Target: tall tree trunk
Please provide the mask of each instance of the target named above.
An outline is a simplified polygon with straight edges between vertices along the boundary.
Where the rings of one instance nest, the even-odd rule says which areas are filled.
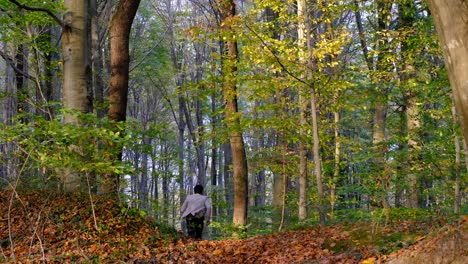
[[[45,74],[45,90],[44,94],[46,102],[45,108],[45,112],[50,113],[51,118],[55,117],[54,110],[50,105],[50,102],[59,99],[53,96],[58,92],[56,92],[59,88],[56,81],[58,74],[58,69],[54,66],[53,62],[59,60],[59,56],[58,52],[54,51],[50,51],[45,57],[45,70],[44,68]],[[59,37],[58,34],[60,34],[56,28],[52,26],[48,26],[46,32],[47,35],[49,35],[50,41],[51,43],[55,43]]]
[[[195,106],[196,124],[197,125],[196,134],[197,141],[195,146],[197,155],[198,183],[205,187],[206,184],[206,164],[205,153],[204,130],[204,125],[202,111],[202,101],[200,98],[200,90],[203,90],[203,84],[201,84],[202,78],[203,56],[204,50],[199,43],[195,43],[196,70],[195,75],[195,82],[199,86],[197,90],[195,102]]]
[[[141,0],[121,0],[119,3],[110,23],[110,47],[111,69],[111,75],[109,83],[109,88],[108,101],[110,104],[107,117],[111,120],[118,122],[126,120],[126,111],[128,96],[129,66],[130,59],[129,54],[129,40],[131,27],[139,5]],[[101,186],[101,193],[112,195],[117,195],[119,190],[119,175],[112,175],[108,174],[104,175],[103,182]],[[122,159],[120,153],[117,159]]]
[[[313,82],[313,69],[315,69],[315,63],[312,54],[312,47],[313,45],[311,35],[311,31],[310,24],[306,23],[305,26],[307,50],[308,51],[307,62],[308,69],[307,70],[307,80],[311,83],[309,84],[310,94],[311,116],[313,139],[313,148],[314,168],[316,179],[318,199],[319,204],[318,205],[320,223],[323,224],[325,223],[327,216],[325,201],[325,196],[323,182],[322,167],[321,146],[319,134],[319,112],[317,104],[317,89]],[[309,17],[308,12],[305,12],[306,21],[308,21]]]
[[[5,67],[5,94],[10,96],[8,96],[3,99],[4,106],[3,104],[2,114],[3,122],[5,125],[13,125],[13,120],[16,116],[18,112],[17,103],[16,89],[14,79],[15,81],[15,74],[14,70],[11,65],[7,63]],[[18,165],[17,167],[18,158],[14,155],[15,145],[13,142],[8,143],[8,142],[2,143],[2,164],[6,164],[2,167],[3,171],[3,175],[5,179],[15,179],[18,174]],[[8,55],[8,44],[4,44],[4,53]]]
[[[386,148],[382,145],[385,140],[385,128],[387,109],[387,93],[383,87],[379,87],[376,91],[375,98],[372,103],[373,116],[372,117],[372,128],[373,146],[377,147],[377,151],[380,152],[373,160],[374,172],[377,178],[376,189],[376,200],[388,211],[389,206],[386,193],[387,177],[385,170],[385,157]],[[372,57],[368,53],[368,46],[365,37],[359,5],[357,0],[354,1],[357,11],[355,13],[356,21],[358,28],[362,51],[368,70],[372,73],[374,70]],[[383,1],[377,2],[377,8],[378,32],[386,32],[391,17],[390,15],[390,11],[392,4],[392,0],[385,0]],[[388,71],[388,65],[386,65],[383,54],[388,53],[388,40],[385,36],[377,47],[379,51],[375,71]],[[382,78],[373,77],[372,84],[376,85],[387,82]]]
[[[162,159],[161,163],[162,163],[162,184],[163,206],[163,218],[165,223],[168,223],[168,219],[170,207],[169,194],[169,173],[168,162],[166,159]],[[162,143],[161,148],[161,157],[165,157],[168,155],[167,151],[167,147],[166,143],[160,142]]]
[[[316,92],[315,87],[311,87],[311,110],[312,122],[313,140],[314,168],[316,176],[317,191],[318,195],[319,205],[319,211],[320,223],[323,224],[325,223],[327,214],[325,206],[325,199],[323,186],[322,171],[320,149],[320,140],[318,132],[319,132],[318,123],[318,110],[316,104]]]
[[[405,39],[401,43],[401,51],[402,63],[400,77],[401,83],[404,87],[406,102],[405,112],[407,124],[408,150],[409,154],[408,159],[408,167],[409,191],[408,204],[410,208],[418,208],[419,179],[417,167],[419,166],[420,160],[418,152],[420,139],[419,136],[420,120],[419,108],[417,102],[417,91],[407,82],[414,74],[412,58],[414,51]],[[399,29],[411,28],[413,25],[414,16],[412,15],[415,10],[414,2],[409,1],[409,2],[400,3],[399,8],[400,20]]]
[[[255,201],[253,206],[265,206],[266,187],[265,170],[260,164],[262,163],[258,162],[263,159],[261,152],[265,147],[265,129],[258,129],[256,133],[258,135],[254,139],[253,146],[254,150],[257,155],[255,165],[255,171],[254,191],[255,189],[254,196]]]
[[[231,23],[233,23],[232,19],[236,14],[236,7],[233,0],[221,0],[220,5],[224,20],[223,31],[231,35],[226,42],[226,57],[224,61],[224,71],[225,77],[223,89],[224,100],[226,109],[225,114],[227,129],[232,152],[233,164],[234,192],[234,204],[233,223],[237,226],[247,226],[248,187],[248,179],[247,162],[241,126],[237,100],[238,96],[236,76],[237,72],[238,52],[237,41],[233,38],[234,32]]]
[[[91,104],[89,96],[90,84],[89,82],[91,70],[90,59],[90,43],[86,42],[90,39],[87,35],[91,32],[87,31],[88,11],[88,0],[65,0],[64,2],[67,12],[64,16],[65,25],[62,36],[63,70],[63,104],[65,108],[75,110],[85,113],[91,111]],[[66,168],[63,178],[64,190],[67,192],[75,192],[80,190],[80,180],[81,176],[76,172]],[[74,123],[78,123],[78,120],[72,115],[66,115],[63,122]]]
[[[283,204],[285,203],[287,186],[287,180],[285,168],[283,162],[285,162],[284,158],[286,154],[288,146],[287,142],[284,136],[284,132],[277,132],[275,135],[275,142],[270,145],[275,145],[278,150],[281,154],[281,159],[278,161],[274,161],[281,165],[281,169],[278,168],[273,175],[273,191],[272,195],[273,217],[273,221],[274,227],[279,229],[283,226],[284,215]],[[276,98],[279,98],[278,95],[281,94],[278,90]]]
[[[178,146],[177,150],[178,156],[178,174],[180,205],[182,205],[185,200],[186,195],[185,188],[185,173],[184,166],[185,132],[186,124],[184,118],[184,112],[185,102],[183,94],[181,90],[184,83],[184,74],[182,70],[184,66],[183,59],[182,60],[183,54],[179,54],[182,48],[178,49],[175,34],[174,24],[176,20],[175,15],[175,8],[172,4],[172,0],[166,0],[166,10],[168,17],[168,31],[167,33],[170,40],[170,53],[173,66],[176,71],[176,88],[178,95],[178,115],[176,120],[178,131]]]
[[[98,117],[101,118],[105,116],[104,101],[104,91],[105,87],[103,77],[103,71],[104,67],[102,46],[103,42],[104,34],[102,34],[103,29],[103,25],[108,24],[108,16],[105,15],[105,13],[98,14],[98,8],[99,6],[96,0],[90,0],[91,25],[92,45],[92,51],[93,79],[94,95],[93,97],[96,105],[95,110]],[[105,11],[105,8],[101,9]]]
[[[431,15],[433,15],[440,42],[442,47],[444,57],[445,65],[447,69],[450,82],[453,91],[454,99],[457,111],[460,115],[460,122],[465,140],[468,140],[468,75],[466,74],[468,71],[468,33],[466,23],[468,20],[468,6],[464,0],[430,0]]]
[[[299,221],[304,221],[307,217],[307,203],[306,199],[307,189],[307,154],[306,141],[307,107],[308,105],[307,100],[305,97],[305,93],[300,89],[299,93],[300,129],[300,134],[301,138],[299,142],[299,192],[298,213]],[[306,30],[306,23],[308,23],[307,17],[306,2],[305,0],[299,0],[297,1],[298,29],[298,41],[299,49],[303,49],[306,43],[306,35],[310,34]],[[303,62],[305,61],[305,54],[302,50],[299,60]]]
[[[148,166],[149,157],[148,153],[144,152],[142,155],[141,164],[141,178],[139,184],[139,189],[138,191],[139,195],[138,199],[140,204],[139,208],[146,209],[148,209],[148,198],[149,194],[148,185],[148,171],[149,173]],[[151,145],[152,141],[149,137],[145,136],[143,140],[143,144],[146,145]]]
[[[335,140],[334,163],[334,167],[333,176],[331,180],[330,187],[330,202],[331,216],[333,219],[334,215],[334,211],[336,203],[338,199],[336,192],[337,184],[339,179],[340,173],[340,166],[341,146],[341,142],[339,130],[340,115],[339,111],[335,111],[334,114],[334,136]],[[336,99],[335,102],[336,104]]]
[[[214,187],[218,185],[217,161],[218,159],[218,146],[217,139],[213,137],[211,144],[211,168],[210,172],[211,180],[211,186]],[[216,108],[217,97],[214,93],[211,97],[211,122],[212,132],[216,134],[216,132],[218,129],[218,123],[216,115],[217,107]],[[212,208],[212,216],[214,219],[217,215],[217,208],[213,203]],[[214,197],[216,202],[220,199],[219,198],[218,192],[213,192]]]
[[[387,198],[388,176],[387,165],[385,160],[385,156],[387,151],[385,144],[386,139],[385,134],[387,110],[387,89],[381,85],[377,90],[373,104],[373,144],[379,152],[374,159],[375,173],[377,180],[376,186],[377,188],[376,198],[379,204],[384,208],[386,216],[388,216],[389,203]],[[381,75],[383,71],[385,76],[391,74],[391,66],[385,59],[385,57],[389,51],[389,42],[388,37],[384,36],[378,47],[379,53],[377,57],[377,64],[376,68],[377,74]],[[387,31],[390,23],[390,13],[392,4],[392,0],[386,0],[377,3],[377,10],[378,30],[383,33]],[[373,85],[385,84],[389,79],[384,77],[377,77]]]
[[[283,174],[278,171],[273,173],[273,184],[272,201],[273,211],[272,220],[275,227],[279,227],[281,223],[282,209],[282,205],[285,198],[286,182],[284,179]],[[268,6],[265,10],[265,18],[267,22],[276,25],[272,30],[272,39],[280,40],[281,36],[277,26],[278,23],[279,13]],[[266,132],[269,134],[269,139],[267,143],[268,147],[276,147],[281,149],[286,144],[282,135],[283,134],[276,131],[271,130]],[[285,97],[281,91],[277,90],[272,100],[274,104],[280,103],[277,101]],[[275,111],[274,114],[277,115],[282,115],[286,112],[282,111]]]
[[[16,67],[19,71],[15,71],[16,88],[17,100],[17,112],[20,114],[27,114],[29,111],[28,103],[27,103],[29,96],[27,85],[28,81],[26,77],[29,71],[28,60],[28,50],[26,46],[22,44],[17,47],[15,57]],[[26,123],[27,121],[26,115],[20,118],[21,122]]]
[[[231,146],[229,142],[226,142],[223,146],[224,161],[223,164],[224,183],[225,189],[225,196],[227,207],[227,213],[228,217],[233,215],[234,200],[234,193],[233,172],[232,167],[233,163],[233,159]]]
[[[415,170],[415,166],[419,165],[418,159],[418,155],[414,152],[416,152],[419,146],[418,141],[418,130],[420,127],[420,123],[418,119],[419,115],[418,107],[416,103],[416,99],[414,96],[410,95],[407,100],[406,115],[407,124],[408,132],[409,164],[409,170],[408,177],[410,186],[408,191],[409,195],[408,200],[408,206],[411,208],[418,208],[419,191],[417,171]]]

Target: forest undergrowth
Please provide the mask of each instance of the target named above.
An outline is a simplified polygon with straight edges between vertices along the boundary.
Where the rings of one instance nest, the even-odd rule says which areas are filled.
[[[337,222],[323,226],[313,226],[245,238],[195,241],[145,215],[141,211],[124,206],[114,201],[99,197],[82,196],[35,192],[21,193],[7,189],[0,192],[0,239],[1,245],[0,262],[15,263],[268,263],[468,263],[468,215],[455,218],[443,217],[431,217],[410,220],[398,219],[386,223],[371,221],[347,222]]]

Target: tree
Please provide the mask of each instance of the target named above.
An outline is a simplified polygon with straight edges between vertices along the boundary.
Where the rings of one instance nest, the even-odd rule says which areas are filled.
[[[229,35],[226,44],[226,51],[224,63],[224,83],[223,90],[225,105],[225,118],[228,131],[228,135],[232,152],[233,164],[234,194],[234,206],[233,223],[237,226],[245,226],[247,222],[248,190],[248,181],[247,160],[240,122],[240,116],[237,99],[238,98],[236,76],[237,76],[238,48],[237,42],[234,37],[234,27],[236,11],[236,6],[233,0],[222,0],[219,2],[223,19],[222,30]]]
[[[110,104],[108,112],[108,119],[117,122],[126,121],[126,113],[128,94],[129,68],[130,57],[129,54],[129,40],[131,27],[141,0],[121,0],[118,5],[110,23],[110,47],[111,69],[111,74],[109,82],[109,88],[108,101]],[[101,188],[101,192],[105,194],[109,194],[113,195],[118,193],[119,189],[119,176],[108,174],[104,176]],[[116,158],[121,160],[121,154]]]
[[[468,18],[468,7],[464,0],[430,0],[430,6],[443,52],[444,59],[453,93],[457,111],[461,116],[460,121],[465,140],[468,140],[468,77],[466,73],[468,70],[468,34],[467,27],[465,22]]]
[[[91,39],[89,27],[90,27],[90,20],[88,10],[88,0],[74,1],[76,0],[66,0],[64,3],[67,11],[64,15],[64,23],[62,39],[63,69],[63,104],[64,108],[84,113],[91,112],[91,100],[90,96],[91,88]],[[66,170],[63,177],[65,192],[74,192],[79,190],[81,177],[79,173],[70,170]],[[75,123],[77,124],[80,122],[71,114],[66,114],[63,122]]]
[[[300,134],[302,138],[299,143],[299,161],[300,159],[299,168],[299,201],[298,216],[300,221],[306,220],[307,216],[307,199],[306,195],[307,191],[307,147],[305,136],[306,125],[307,115],[307,101],[304,95],[300,88],[299,102],[300,108]],[[306,7],[306,0],[297,0],[297,12],[299,20],[298,27],[298,37],[299,49],[304,48],[302,47],[310,37],[304,36],[311,34],[305,29],[309,29],[305,24],[310,22],[308,22],[308,17]],[[305,57],[302,52],[299,60],[304,61]]]

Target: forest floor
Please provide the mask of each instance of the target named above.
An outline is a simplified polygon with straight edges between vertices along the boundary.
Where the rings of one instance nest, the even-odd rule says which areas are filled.
[[[454,219],[441,217],[410,221],[406,220],[393,221],[385,225],[376,221],[332,224],[320,227],[311,227],[298,230],[291,230],[242,239],[207,240],[197,241],[186,238],[172,229],[156,223],[154,219],[145,217],[140,211],[122,206],[113,201],[94,197],[92,204],[88,196],[80,197],[38,193],[19,194],[10,190],[2,190],[0,194],[0,262],[5,263],[198,263],[374,263],[468,263],[468,215]]]

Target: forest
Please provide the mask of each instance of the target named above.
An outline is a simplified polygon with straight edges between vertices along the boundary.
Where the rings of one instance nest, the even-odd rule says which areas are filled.
[[[463,0],[65,0],[0,0],[0,261],[16,263],[119,263],[381,263],[425,247],[418,255],[439,263],[463,263],[467,261],[468,103],[468,7]],[[185,237],[186,225],[181,216],[182,203],[199,183],[212,204],[211,223],[205,227],[202,242]],[[442,245],[452,257],[431,256],[425,245]]]

